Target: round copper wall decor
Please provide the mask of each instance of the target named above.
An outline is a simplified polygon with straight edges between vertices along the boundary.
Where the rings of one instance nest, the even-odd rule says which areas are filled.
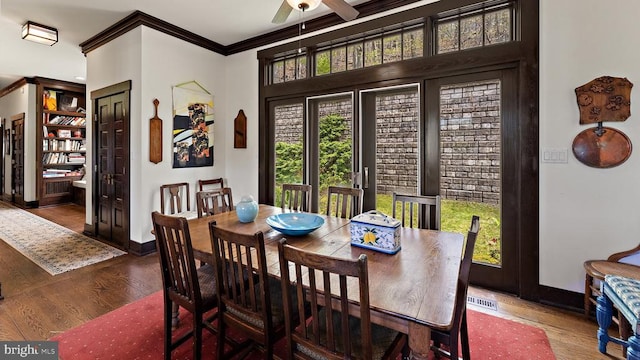
[[[575,138],[573,142],[573,152],[575,156],[579,161],[588,166],[598,168],[608,168],[618,166],[628,159],[632,150],[632,145],[628,137],[620,131],[609,127],[601,127],[602,135],[598,136],[597,132],[598,128],[596,127],[581,131]]]

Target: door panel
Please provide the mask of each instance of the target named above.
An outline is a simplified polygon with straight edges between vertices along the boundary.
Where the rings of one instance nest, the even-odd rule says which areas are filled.
[[[481,227],[476,244],[470,280],[476,284],[510,292],[517,292],[518,280],[518,244],[519,238],[516,226],[519,222],[518,203],[519,184],[517,180],[519,144],[516,101],[517,97],[516,70],[501,70],[426,81],[427,125],[425,137],[427,144],[427,188],[436,189],[442,198],[442,230],[467,233],[472,215],[480,215]]]
[[[18,204],[24,205],[24,127],[24,114],[12,118],[12,201]]]
[[[97,233],[98,237],[124,248],[128,246],[129,239],[128,226],[128,202],[129,184],[128,169],[129,165],[128,158],[128,93],[121,93],[97,99],[97,140],[96,144],[97,154],[97,187],[98,191],[96,195]]]

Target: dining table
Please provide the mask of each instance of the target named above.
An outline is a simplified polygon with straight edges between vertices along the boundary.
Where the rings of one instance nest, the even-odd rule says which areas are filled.
[[[350,220],[332,216],[321,215],[325,224],[305,236],[287,236],[271,228],[266,221],[267,217],[292,211],[260,203],[257,217],[253,222],[243,223],[238,220],[237,214],[233,211],[188,220],[191,239],[195,258],[206,263],[213,263],[209,223],[215,221],[216,226],[239,233],[248,234],[263,232],[269,276],[280,279],[280,269],[278,253],[278,242],[285,237],[287,243],[305,250],[341,258],[357,259],[362,253],[368,257],[369,290],[371,317],[371,322],[390,328],[408,335],[408,342],[413,359],[427,359],[430,348],[431,329],[447,330],[451,328],[454,316],[454,308],[464,241],[463,235],[459,233],[400,227],[401,250],[394,254],[390,254],[351,245]]]

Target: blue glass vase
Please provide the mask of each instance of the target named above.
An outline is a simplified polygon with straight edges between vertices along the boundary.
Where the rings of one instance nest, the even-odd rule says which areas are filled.
[[[255,220],[257,216],[258,212],[258,203],[254,200],[252,196],[243,196],[240,202],[235,206],[236,213],[240,222],[245,223],[251,222]]]

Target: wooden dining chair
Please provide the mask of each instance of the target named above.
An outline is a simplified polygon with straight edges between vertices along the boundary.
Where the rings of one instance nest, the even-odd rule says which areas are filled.
[[[439,195],[434,196],[414,195],[408,195],[398,194],[394,192],[392,198],[392,217],[400,220],[403,227],[416,227],[424,229],[440,230],[440,222],[441,200]],[[399,207],[399,217],[395,217]]]
[[[402,351],[407,342],[406,335],[384,327],[371,323],[367,258],[363,253],[357,260],[337,258],[306,251],[287,244],[285,239],[278,243],[282,289],[284,304],[286,336],[287,340],[286,359],[395,359]],[[295,308],[300,313],[310,304],[311,315],[307,318],[293,316]],[[357,292],[353,297],[359,299],[359,307],[349,300],[349,290]],[[330,293],[333,310],[327,304],[326,298]],[[348,281],[357,281],[358,287],[347,286]],[[290,268],[294,275],[294,280],[290,276]],[[350,314],[357,311],[357,317]],[[299,295],[294,299],[293,294]]]
[[[238,330],[248,337],[248,341],[237,346],[225,354],[224,346],[217,346],[217,359],[223,359],[233,357],[240,353],[242,358],[256,348],[264,353],[264,359],[273,359],[273,346],[276,341],[284,336],[284,315],[282,309],[282,298],[279,281],[270,286],[268,277],[263,232],[258,232],[251,235],[241,234],[218,228],[213,220],[209,225],[215,270],[219,308],[218,331],[218,344],[222,344],[228,327]],[[242,278],[246,279],[246,286],[238,286]]]
[[[363,196],[364,192],[363,189],[346,187],[332,186],[328,186],[328,193],[326,213],[327,216],[336,216],[349,219],[361,213],[363,208]],[[335,203],[332,202],[335,197]]]
[[[283,184],[282,186],[281,207],[287,209],[308,212],[311,210],[311,198],[312,186],[307,184]]]
[[[214,269],[211,265],[206,265],[196,268],[189,229],[187,220],[183,217],[164,215],[156,211],[151,214],[160,262],[163,287],[164,311],[164,349],[165,359],[171,359],[171,352],[188,339],[193,338],[193,359],[200,359],[202,348],[202,330],[206,329],[215,333],[216,329],[211,322],[216,316],[217,312],[209,318],[205,318],[205,313],[217,307],[218,301],[216,292]],[[172,342],[172,321],[177,313],[176,305],[193,314],[193,321],[191,330]]]
[[[214,179],[198,180],[199,191],[203,191],[207,190],[218,189],[224,188],[224,182],[223,178],[216,178]]]
[[[223,188],[214,190],[200,191],[196,193],[196,202],[198,218],[209,216],[216,214],[233,210],[233,206],[231,190],[230,188]]]
[[[458,285],[456,293],[454,308],[454,316],[451,328],[443,330],[441,329],[432,329],[431,335],[433,342],[432,349],[436,355],[442,355],[451,359],[459,359],[458,354],[458,344],[460,339],[462,351],[462,360],[470,360],[470,352],[467,321],[466,309],[470,270],[472,262],[475,245],[480,226],[480,217],[473,215],[470,228],[468,232],[458,278]]]
[[[180,213],[184,211],[190,211],[190,197],[189,184],[185,182],[183,183],[166,184],[160,186],[161,206],[161,214],[173,214]],[[167,199],[169,203],[169,207],[167,209]]]

